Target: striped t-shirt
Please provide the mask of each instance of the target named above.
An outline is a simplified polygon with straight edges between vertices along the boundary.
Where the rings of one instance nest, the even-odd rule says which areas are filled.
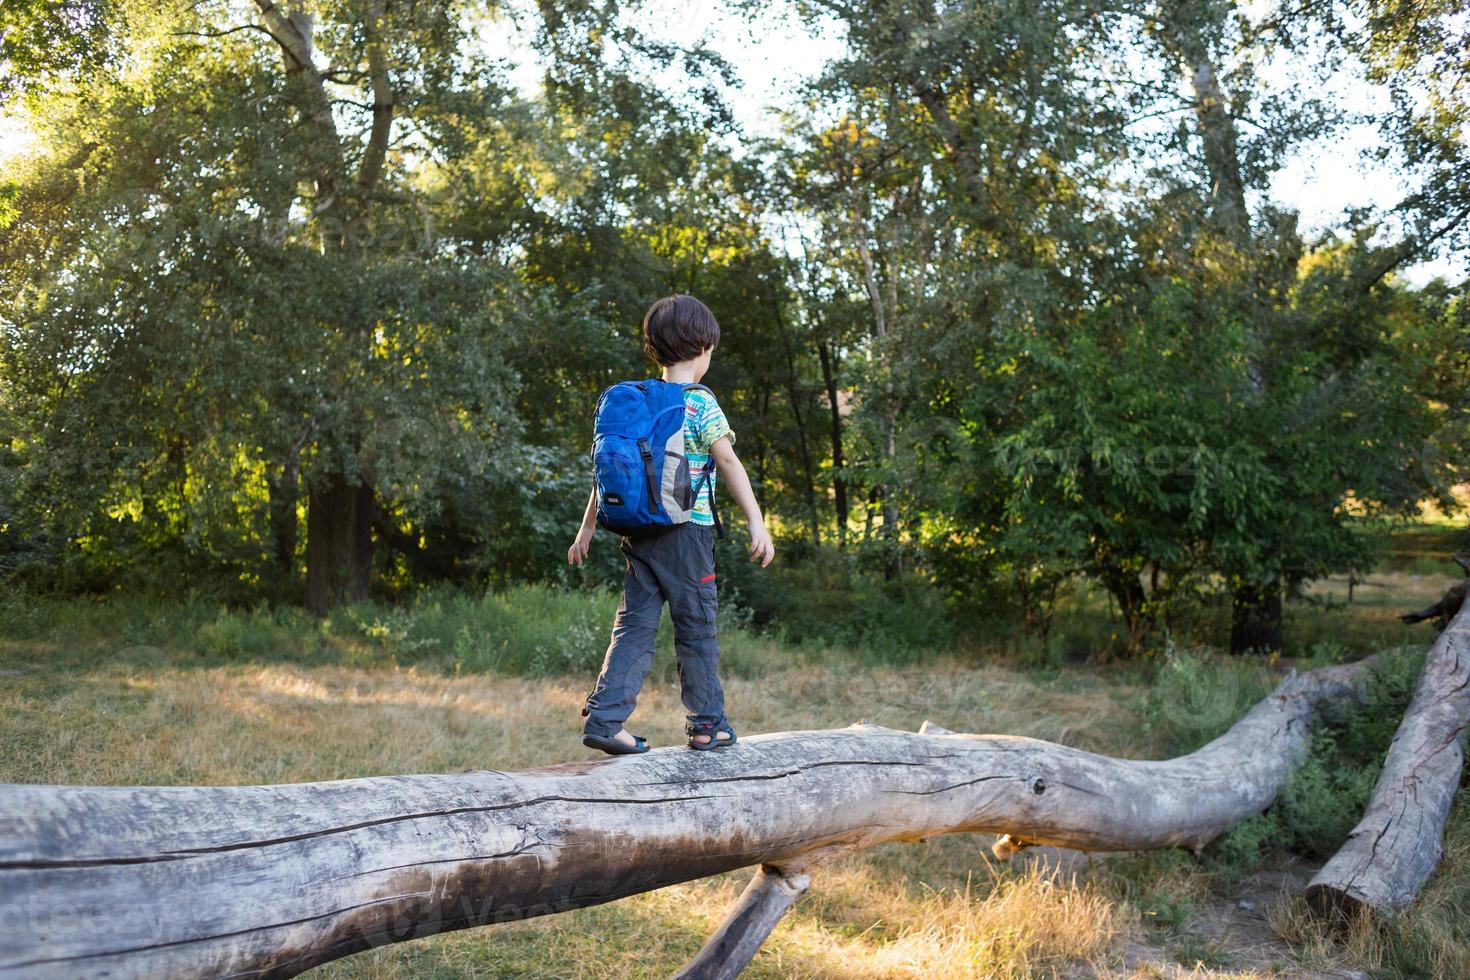
[[[709,451],[713,443],[723,436],[727,436],[733,445],[735,435],[716,399],[710,392],[696,388],[685,389],[685,453],[689,463],[691,486],[700,489],[691,517],[693,523],[709,526],[714,524],[710,505],[711,491],[717,478],[717,473]],[[701,481],[706,470],[710,471],[708,484],[701,487]]]

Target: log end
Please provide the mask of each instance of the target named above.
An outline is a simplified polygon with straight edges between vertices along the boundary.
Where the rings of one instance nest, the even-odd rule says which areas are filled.
[[[1304,893],[1304,898],[1310,910],[1318,917],[1340,926],[1345,926],[1358,917],[1370,914],[1373,908],[1361,893],[1355,895],[1352,887],[1322,884],[1310,884]]]

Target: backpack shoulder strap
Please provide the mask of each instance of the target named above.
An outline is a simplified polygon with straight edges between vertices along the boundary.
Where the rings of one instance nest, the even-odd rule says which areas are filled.
[[[707,491],[711,510],[711,515],[716,536],[722,540],[725,536],[724,531],[716,503],[713,482],[713,477],[715,470],[715,464],[712,457],[694,491],[695,498],[703,491]],[[687,383],[683,385],[684,390],[697,389],[709,393],[711,397],[715,397],[715,393],[705,385],[698,383]]]

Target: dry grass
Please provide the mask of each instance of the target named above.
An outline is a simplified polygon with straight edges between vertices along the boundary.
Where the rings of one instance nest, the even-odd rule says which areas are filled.
[[[271,662],[219,663],[184,650],[128,649],[109,656],[67,654],[41,644],[0,644],[0,781],[106,784],[242,784],[308,781],[394,773],[530,768],[592,755],[580,743],[580,708],[594,677],[525,678],[478,674],[451,676],[411,667]],[[885,845],[826,867],[765,945],[747,974],[752,977],[947,977],[1112,976],[1231,977],[1310,974],[1311,964],[1380,962],[1383,954],[1311,936],[1281,917],[1278,930],[1299,952],[1279,944],[1245,964],[1177,923],[1161,928],[1148,903],[1173,907],[1179,920],[1211,916],[1213,879],[1187,860],[1089,867],[1079,879],[1025,859],[997,868],[987,858],[988,835],[947,835],[923,845]],[[913,731],[926,718],[953,729],[1033,735],[1117,755],[1145,755],[1152,743],[1140,733],[1141,688],[1127,671],[1081,667],[1041,674],[942,658],[922,667],[791,666],[755,679],[727,678],[727,708],[740,733],[842,727],[860,720]],[[665,977],[694,954],[754,873],[744,869],[599,906],[374,950],[319,968],[316,975],[350,977]],[[682,710],[675,685],[649,681],[629,728],[659,745],[682,744]],[[1464,948],[1432,914],[1421,927],[1440,964],[1465,965]],[[1464,872],[1464,845],[1451,859]]]
[[[408,667],[382,669],[250,663],[193,667],[184,653],[153,665],[115,659],[61,679],[38,658],[11,668],[0,696],[7,738],[0,750],[0,778],[17,782],[233,784],[316,780],[404,772],[451,772],[477,767],[530,768],[587,754],[580,744],[580,709],[594,678],[531,679],[488,675],[445,676]],[[914,731],[926,717],[956,730],[1003,731],[1118,751],[1127,749],[1116,718],[1135,689],[1110,681],[1105,698],[1097,690],[1041,684],[1016,671],[964,668],[951,662],[920,670],[795,667],[760,680],[726,679],[727,711],[739,732],[840,728],[860,720]],[[676,685],[649,682],[628,727],[661,746],[683,743],[683,710]]]
[[[473,767],[527,768],[589,755],[579,742],[580,708],[593,678],[529,679],[479,675],[449,677],[414,670],[283,664],[194,665],[187,653],[139,658],[135,650],[64,677],[13,646],[0,704],[6,736],[0,743],[0,780],[13,782],[216,784],[280,783],[406,772],[454,772]],[[989,836],[959,835],[920,845],[890,845],[828,867],[767,945],[750,975],[823,977],[1028,976],[1082,960],[1107,961],[1140,923],[1136,910],[1086,883],[1063,881],[1043,866],[991,869],[982,853]],[[960,729],[1021,732],[1119,749],[1116,727],[1104,723],[1134,691],[1111,681],[1085,695],[1007,670],[974,670],[951,662],[920,670],[795,667],[759,681],[727,680],[728,710],[741,732],[842,727],[860,719],[913,730],[926,718]],[[747,869],[576,912],[450,935],[364,954],[322,969],[325,975],[403,977],[437,972],[453,976],[664,976],[698,948],[753,873]],[[675,686],[646,686],[631,727],[661,746],[682,742],[682,709]]]
[[[1135,911],[1085,883],[1061,879],[1038,867],[1000,878],[987,887],[913,893],[873,869],[860,854],[827,867],[811,890],[777,928],[745,975],[755,978],[1002,978],[1053,975],[1091,962],[1104,972],[1118,962],[1123,943],[1139,929]],[[615,905],[497,926],[493,938],[475,929],[416,943],[413,958],[405,960],[406,947],[378,950],[320,968],[321,976],[393,978],[436,971],[456,976],[663,977],[693,955],[752,876],[747,870],[627,898]],[[514,952],[527,946],[546,951],[539,964]]]
[[[1356,916],[1344,927],[1340,928],[1316,918],[1299,895],[1283,892],[1267,910],[1267,921],[1278,936],[1298,949],[1303,962],[1315,964],[1347,961],[1364,970],[1378,971],[1383,967],[1384,945],[1376,927],[1367,916]]]
[[[1109,961],[1138,927],[1137,913],[1124,903],[1115,902],[1087,883],[1059,877],[1036,865],[1014,874],[989,877],[984,887],[936,890],[921,887],[920,894],[911,895],[858,856],[822,873],[818,896],[781,929],[775,948],[805,975],[831,977],[1024,977],[1065,967],[1079,960]],[[709,928],[716,926],[718,915],[709,916]]]

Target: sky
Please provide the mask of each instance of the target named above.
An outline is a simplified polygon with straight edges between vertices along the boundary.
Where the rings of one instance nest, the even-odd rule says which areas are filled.
[[[636,14],[634,24],[659,39],[689,45],[704,41],[735,67],[742,85],[726,94],[743,133],[772,136],[779,130],[772,109],[791,105],[798,82],[818,71],[823,63],[843,52],[842,30],[832,23],[811,29],[792,13],[790,0],[781,0],[755,20],[739,16],[718,0],[650,0]],[[1388,208],[1401,197],[1404,189],[1391,171],[1362,162],[1359,155],[1379,138],[1370,122],[1339,131],[1332,139],[1304,145],[1275,176],[1270,190],[1273,202],[1298,209],[1302,231],[1307,235],[1336,226],[1346,207],[1368,205]],[[518,35],[513,24],[503,21],[486,32],[493,53],[507,56],[518,65],[511,78],[523,89],[533,93],[540,83],[540,71],[524,35]],[[1343,78],[1334,83],[1339,100],[1350,110],[1372,113],[1387,107],[1386,96],[1357,79]],[[1403,270],[1409,281],[1420,284],[1440,274],[1453,280],[1470,273],[1470,255],[1424,263]],[[29,133],[14,120],[0,116],[0,161],[26,147]],[[1265,74],[1291,71],[1288,64],[1267,67]]]

